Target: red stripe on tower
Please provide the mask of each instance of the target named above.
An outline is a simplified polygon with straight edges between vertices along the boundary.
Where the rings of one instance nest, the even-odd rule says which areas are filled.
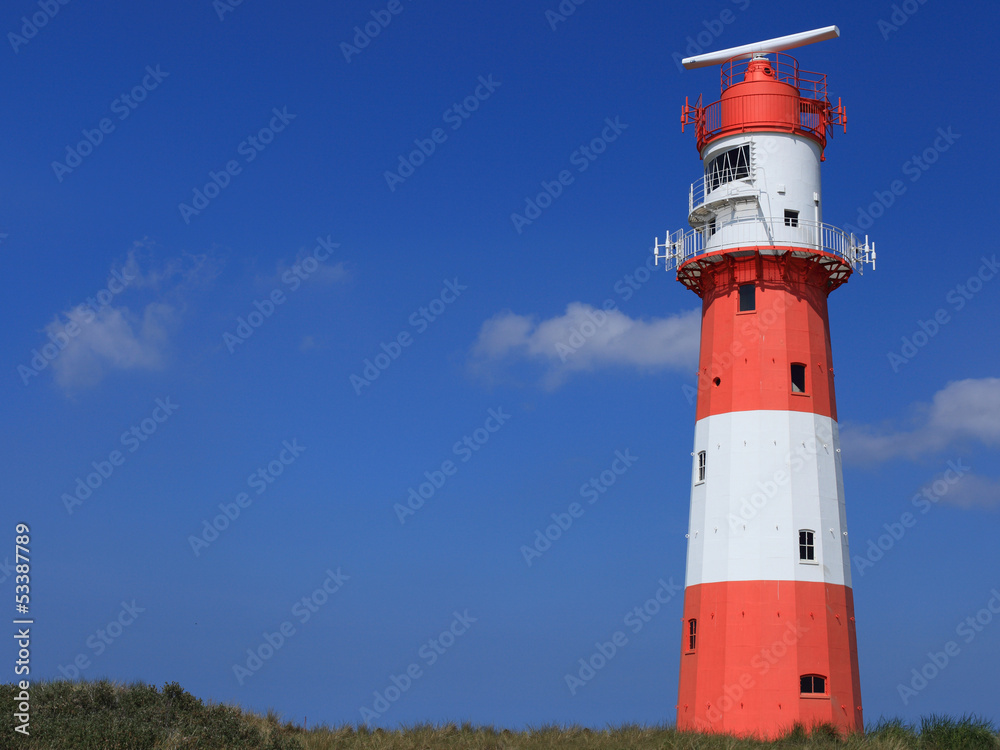
[[[822,221],[820,171],[829,127],[846,122],[843,108],[828,101],[825,75],[804,71],[781,50],[840,34],[833,27],[686,60],[690,68],[722,61],[722,98],[709,106],[684,104],[681,123],[694,125],[706,175],[690,187],[688,231],[678,231],[657,247],[683,284],[701,296],[703,308],[677,722],[679,728],[775,738],[799,724],[832,723],[845,732],[863,731],[863,723],[827,296],[861,266],[874,260],[874,247]]]

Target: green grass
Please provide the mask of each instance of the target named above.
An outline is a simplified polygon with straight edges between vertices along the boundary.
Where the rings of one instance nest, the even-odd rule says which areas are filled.
[[[273,710],[262,716],[228,705],[206,704],[171,682],[161,689],[141,683],[122,685],[103,680],[94,682],[55,681],[32,686],[31,739],[15,734],[11,706],[17,691],[12,684],[0,685],[0,748],[27,748],[34,750],[207,750],[221,749],[256,750],[544,750],[566,749],[603,750],[1000,750],[1000,737],[993,723],[970,715],[959,719],[935,716],[922,719],[918,727],[897,720],[881,721],[862,736],[841,737],[832,725],[819,725],[809,732],[797,725],[786,737],[771,742],[726,736],[680,732],[669,726],[649,727],[630,725],[599,730],[576,727],[547,726],[515,732],[466,724],[420,725],[394,731],[357,726],[303,728],[281,720]]]

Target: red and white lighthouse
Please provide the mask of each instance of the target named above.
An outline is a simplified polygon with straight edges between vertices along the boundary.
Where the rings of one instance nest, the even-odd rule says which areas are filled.
[[[845,732],[864,731],[827,301],[829,294],[875,258],[873,245],[823,222],[820,168],[831,127],[847,124],[843,106],[829,101],[825,75],[800,70],[797,61],[781,51],[840,35],[834,26],[684,60],[689,69],[722,62],[722,99],[706,106],[684,104],[681,125],[694,125],[705,174],[690,187],[689,229],[673,233],[655,252],[703,302],[677,721],[679,729],[776,737],[797,724],[832,723]]]

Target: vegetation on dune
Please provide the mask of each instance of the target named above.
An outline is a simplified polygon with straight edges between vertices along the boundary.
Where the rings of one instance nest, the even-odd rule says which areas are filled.
[[[1000,750],[1000,736],[992,722],[970,716],[955,719],[931,715],[914,727],[899,720],[881,721],[864,735],[841,737],[832,725],[819,725],[809,731],[798,725],[782,739],[770,741],[683,732],[671,728],[629,725],[601,730],[552,726],[514,731],[464,724],[420,725],[394,731],[360,726],[302,728],[281,720],[273,710],[262,716],[228,705],[206,704],[171,682],[161,689],[141,683],[122,685],[103,680],[94,682],[55,681],[32,686],[31,737],[25,738],[15,732],[11,707],[18,689],[12,684],[0,685],[0,749],[63,750],[405,750],[554,750],[558,748],[595,750]]]

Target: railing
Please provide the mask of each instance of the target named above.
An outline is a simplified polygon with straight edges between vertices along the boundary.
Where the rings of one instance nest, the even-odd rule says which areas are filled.
[[[758,94],[734,96],[714,102],[704,107],[697,125],[698,142],[702,144],[716,135],[727,131],[738,132],[748,129],[772,128],[789,132],[802,131],[814,135],[825,144],[827,128],[834,120],[829,102],[803,98],[793,94]]]
[[[749,196],[757,193],[752,184],[755,178],[754,164],[751,162],[749,175],[738,177],[734,176],[740,171],[736,169],[727,170],[715,175],[706,175],[691,184],[689,192],[689,213],[706,202],[708,196],[718,191],[725,197]],[[717,186],[711,187],[713,182],[720,182]],[[720,176],[726,178],[725,182],[721,181]],[[730,171],[734,174],[726,174]]]
[[[750,57],[733,58],[722,65],[721,72],[721,88],[723,92],[732,85],[743,81],[747,69],[755,58],[760,59],[760,54],[767,55],[773,69],[773,76],[777,81],[791,85],[798,89],[801,96],[823,101],[827,100],[827,74],[810,71],[799,70],[797,59],[784,53],[777,53],[760,53]]]
[[[865,263],[875,266],[875,253],[874,242],[870,246],[866,235],[863,244],[857,236],[831,225],[798,219],[786,224],[786,219],[754,216],[717,224],[714,234],[707,229],[679,230],[666,238],[664,243],[656,242],[655,250],[656,260],[665,259],[667,268],[678,267],[688,260],[703,253],[743,247],[787,246],[834,254],[862,272]]]

